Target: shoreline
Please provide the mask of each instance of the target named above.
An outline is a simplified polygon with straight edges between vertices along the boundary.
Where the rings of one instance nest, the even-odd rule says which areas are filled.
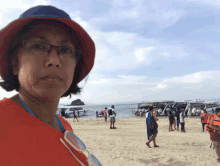
[[[142,117],[138,116],[135,116],[131,117],[116,117],[116,119],[129,119],[133,118],[146,119],[146,117],[144,116]],[[77,116],[77,119],[104,119],[104,117],[98,117],[100,118],[92,117],[87,117],[81,116],[78,118]],[[194,116],[192,117],[186,117],[183,119],[201,119],[200,116]],[[158,119],[168,119],[168,116],[157,116]],[[68,118],[62,117],[67,120],[69,119],[73,119],[73,116],[72,118]],[[107,119],[110,119],[110,117],[107,117]]]

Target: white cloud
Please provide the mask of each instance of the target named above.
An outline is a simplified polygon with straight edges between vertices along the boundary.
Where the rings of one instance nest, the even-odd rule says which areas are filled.
[[[14,91],[16,90],[9,92],[5,91],[4,89],[0,87],[0,92],[1,96],[0,94],[0,100],[2,100],[4,98],[9,98],[13,96],[19,92]],[[1,80],[2,80],[1,76],[0,79]]]
[[[149,64],[152,60],[153,59],[149,56],[150,52],[155,48],[153,47],[146,47],[148,48],[143,48],[139,49],[136,51],[135,52],[135,57],[136,57],[138,61],[143,61],[146,60]]]
[[[95,43],[96,47],[96,60],[94,70],[117,70],[131,68],[136,68],[142,64],[149,65],[155,61],[167,61],[172,58],[174,60],[179,61],[187,57],[188,55],[184,49],[184,47],[180,45],[169,45],[163,44],[156,40],[152,39],[144,38],[138,35],[133,33],[111,32],[101,32],[95,29],[95,28],[88,24],[89,29],[89,33],[92,37]]]
[[[128,75],[119,75],[113,78],[106,78],[106,76],[101,74],[93,73],[90,74],[90,79],[88,80],[88,84],[97,85],[95,86],[100,86],[107,85],[105,86],[120,85],[135,85],[146,84],[148,82],[148,78],[145,76]]]
[[[167,78],[159,81],[155,81],[155,78],[150,78],[143,75],[142,76],[132,75],[119,75],[113,78],[106,78],[104,75],[94,74],[91,78],[87,83],[84,90],[87,94],[87,95],[82,94],[82,99],[89,102],[91,98],[93,103],[104,103],[122,101],[120,102],[138,101],[149,100],[147,101],[160,100],[180,100],[198,98],[207,98],[220,97],[220,94],[218,93],[220,77],[220,71],[203,71],[177,77]]]
[[[42,0],[29,1],[27,0],[14,0],[10,1],[4,1],[4,3],[1,3],[0,8],[0,27],[5,26],[10,22],[18,18],[22,12],[26,11],[27,10],[32,7],[39,5],[49,5],[50,3],[50,1]],[[7,16],[13,12],[14,14],[16,11],[20,11],[19,15],[14,15],[14,18],[10,18]]]
[[[159,89],[163,89],[167,86],[164,84],[163,84],[159,83],[156,88]]]
[[[187,2],[201,4],[207,6],[208,5],[213,7],[218,8],[220,7],[220,1],[218,0],[179,0],[177,1],[182,1],[186,3]]]
[[[114,20],[129,19],[133,18],[137,19],[133,22],[139,22],[137,23],[144,22],[142,21],[151,23],[153,22],[159,24],[158,28],[162,28],[171,26],[172,25],[183,17],[187,12],[181,9],[176,8],[172,7],[172,1],[162,1],[158,2],[152,1],[142,1],[144,0],[136,1],[130,1],[118,0],[120,1],[115,1],[113,2],[114,6],[111,10],[110,14],[111,18],[116,19]]]
[[[149,88],[153,91],[159,91],[162,89],[171,89],[178,86],[181,86],[181,88],[188,89],[197,89],[206,86],[211,86],[216,87],[216,83],[220,81],[220,71],[200,71],[202,72],[197,72],[195,73],[182,76],[179,77],[169,78],[164,79],[158,83],[157,84],[155,87],[151,88]]]

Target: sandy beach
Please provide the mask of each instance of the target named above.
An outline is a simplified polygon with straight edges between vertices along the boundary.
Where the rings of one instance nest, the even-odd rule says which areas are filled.
[[[83,141],[92,152],[100,161],[105,166],[143,166],[147,165],[152,166],[186,166],[190,165],[195,166],[218,165],[216,160],[217,156],[214,150],[210,148],[210,143],[211,143],[209,135],[207,131],[203,133],[200,119],[185,118],[185,125],[186,133],[182,133],[179,131],[168,132],[168,121],[167,117],[159,117],[158,126],[158,135],[155,142],[161,147],[157,148],[153,148],[153,142],[150,144],[152,148],[148,148],[145,144],[147,140],[146,131],[146,121],[144,117],[134,117],[132,118],[116,118],[116,122],[115,125],[118,129],[110,129],[109,117],[107,122],[104,122],[104,118],[90,119],[79,119],[79,122],[73,122],[71,118],[66,120],[71,124],[75,134],[83,140]]]

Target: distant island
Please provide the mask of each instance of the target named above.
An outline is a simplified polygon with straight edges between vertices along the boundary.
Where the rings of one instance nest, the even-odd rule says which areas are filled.
[[[84,102],[83,102],[79,99],[72,101],[70,105],[65,105],[68,106],[74,106],[81,105],[85,105]]]

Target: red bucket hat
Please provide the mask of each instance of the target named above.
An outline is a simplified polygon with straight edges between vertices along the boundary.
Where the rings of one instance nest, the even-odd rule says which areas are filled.
[[[29,9],[22,14],[21,14],[19,18],[13,21],[0,31],[0,75],[3,79],[7,77],[11,70],[9,66],[9,60],[7,57],[7,49],[10,44],[13,37],[21,28],[29,22],[34,19],[50,19],[57,20],[65,24],[71,28],[77,35],[80,41],[81,41],[82,57],[85,63],[81,66],[82,70],[82,74],[77,81],[78,82],[79,82],[88,75],[88,74],[91,70],[94,64],[95,52],[95,45],[93,41],[86,31],[78,24],[70,18],[70,16],[65,12],[64,11],[52,6],[44,6],[40,5],[42,6],[37,6]]]

